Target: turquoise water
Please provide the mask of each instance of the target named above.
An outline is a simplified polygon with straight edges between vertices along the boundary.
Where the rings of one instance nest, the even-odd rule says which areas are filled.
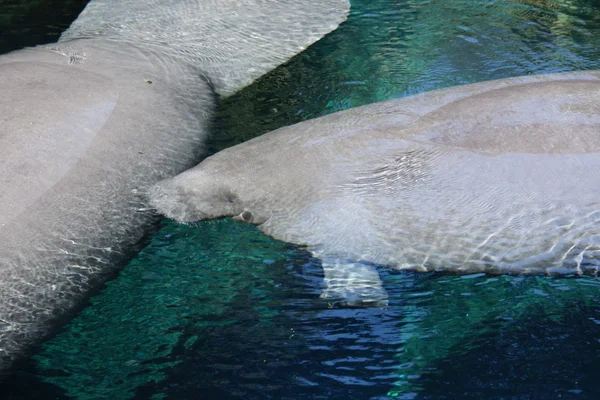
[[[150,238],[148,246],[58,335],[42,345],[31,361],[0,387],[5,398],[142,399],[381,399],[385,398],[422,399],[595,399],[600,397],[600,281],[593,277],[494,276],[403,273],[380,269],[390,300],[387,309],[345,309],[318,298],[321,282],[320,262],[301,249],[270,239],[249,225],[223,220],[188,227],[167,222]],[[519,75],[600,68],[600,2],[573,0],[519,1],[364,1],[353,1],[351,17],[337,31],[243,91],[221,102],[210,145],[213,152],[285,125],[351,107],[448,86]]]

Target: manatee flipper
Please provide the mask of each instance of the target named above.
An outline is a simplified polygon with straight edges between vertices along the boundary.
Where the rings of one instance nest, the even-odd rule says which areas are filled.
[[[322,261],[322,266],[324,273],[324,287],[321,297],[346,306],[356,307],[387,306],[387,293],[383,287],[381,279],[378,272],[374,266],[358,262],[346,262],[339,259],[327,258]]]

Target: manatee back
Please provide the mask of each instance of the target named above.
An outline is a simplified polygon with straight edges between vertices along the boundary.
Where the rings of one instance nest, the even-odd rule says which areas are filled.
[[[583,263],[592,269],[597,264],[600,228],[598,222],[600,186],[600,80],[596,71],[548,76],[519,78],[458,87],[356,109],[289,127],[249,142],[248,148],[279,161],[278,175],[282,169],[304,170],[305,178],[292,171],[293,184],[282,184],[281,207],[275,207],[274,217],[261,226],[262,230],[282,240],[308,245],[324,257],[336,255],[404,268],[525,272],[552,270],[577,271]],[[268,152],[264,147],[277,147],[278,153]]]
[[[0,113],[4,118],[0,135],[0,146],[2,153],[0,160],[0,209],[0,226],[4,226],[22,213],[62,179],[82,158],[112,114],[118,100],[119,92],[111,79],[85,71],[75,71],[67,65],[26,60],[0,64],[0,85],[3,89],[3,95],[0,101]]]
[[[202,150],[207,114],[212,108],[213,96],[209,87],[200,80],[190,93],[184,78],[180,87],[166,80],[164,71],[147,60],[137,57],[133,48],[126,56],[118,50],[92,46],[85,42],[87,57],[84,64],[72,60],[67,54],[47,48],[30,49],[7,54],[0,59],[0,85],[4,94],[0,98],[0,240],[0,373],[4,370],[28,348],[52,327],[51,322],[73,308],[93,287],[114,273],[154,220],[150,215],[135,211],[143,205],[143,188],[169,175],[182,171],[196,161]],[[204,112],[192,112],[204,104]],[[74,48],[81,44],[74,41],[70,43]]]
[[[568,154],[596,152],[600,150],[600,79],[587,79],[585,75],[577,79],[575,75],[572,79],[539,80],[510,87],[500,87],[451,102],[424,116],[421,128],[423,134],[415,139],[445,145],[496,153]]]

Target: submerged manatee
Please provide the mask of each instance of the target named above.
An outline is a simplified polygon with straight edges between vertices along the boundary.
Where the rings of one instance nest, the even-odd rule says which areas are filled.
[[[401,269],[502,273],[574,272],[596,271],[600,261],[600,72],[583,72],[501,80],[456,87],[352,109],[279,129],[211,156],[196,167],[151,188],[150,204],[168,217],[184,222],[231,216],[257,225],[261,231],[277,239],[305,246],[323,260],[327,296],[351,303],[386,301],[374,264]]]
[[[191,167],[199,158],[216,94],[226,95],[236,91],[314,42],[345,19],[349,6],[347,0],[181,0],[93,0],[57,43],[10,53],[0,57],[0,244],[0,372],[5,370],[47,332],[54,323],[116,269],[154,221],[148,213],[135,212],[142,202],[136,191]]]

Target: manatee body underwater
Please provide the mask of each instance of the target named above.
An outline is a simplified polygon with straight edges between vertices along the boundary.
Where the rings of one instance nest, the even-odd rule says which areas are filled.
[[[261,231],[277,239],[304,246],[323,261],[325,285],[323,296],[352,305],[384,304],[387,298],[374,265],[422,271],[443,270],[461,273],[596,273],[600,262],[600,71],[583,72],[513,78],[450,88],[386,102],[359,107],[285,127],[217,153],[186,172],[156,185],[150,191],[150,204],[166,216],[181,222],[227,217],[256,224]]]
[[[12,52],[0,57],[0,215],[0,372],[5,373],[96,287],[116,272],[157,218],[140,210],[144,201],[143,192],[157,182],[193,166],[199,161],[217,95],[228,96],[283,62],[338,26],[345,19],[349,9],[348,0],[182,0],[93,0],[57,43]]]

